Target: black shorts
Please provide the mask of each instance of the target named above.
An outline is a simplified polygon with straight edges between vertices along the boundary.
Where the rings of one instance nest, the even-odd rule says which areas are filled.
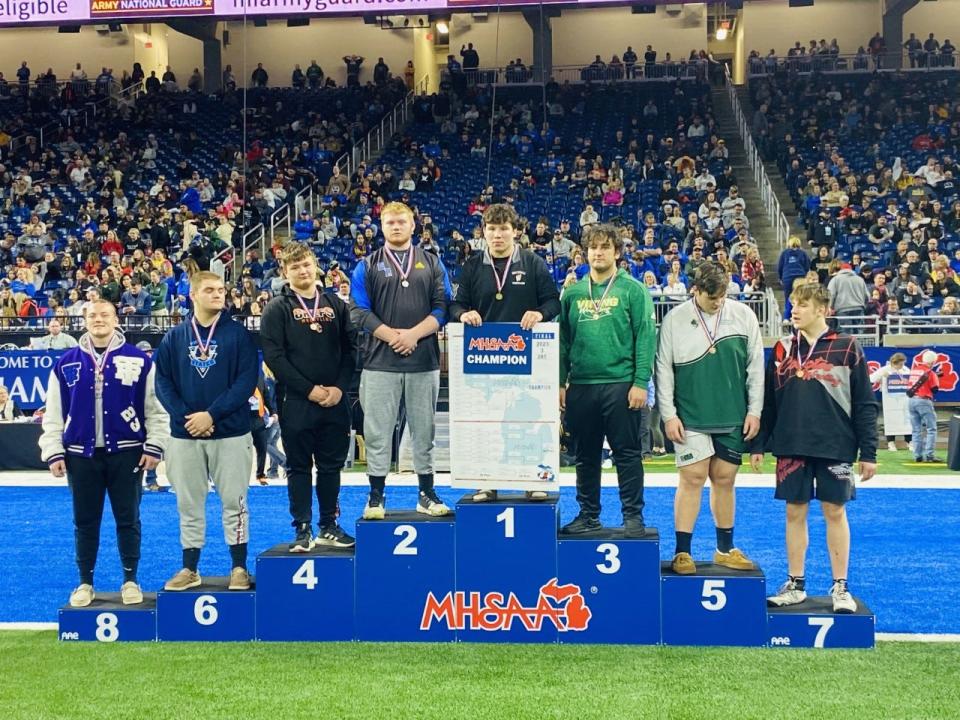
[[[789,457],[779,457],[776,466],[776,486],[775,497],[790,503],[807,504],[814,497],[823,502],[841,505],[856,498],[853,468],[852,463],[828,460],[819,458]]]

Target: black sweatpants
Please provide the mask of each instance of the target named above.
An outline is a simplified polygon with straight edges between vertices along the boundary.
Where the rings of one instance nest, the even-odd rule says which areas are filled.
[[[142,452],[140,448],[108,454],[104,449],[97,449],[91,459],[66,454],[67,479],[72,494],[75,531],[76,559],[81,581],[91,583],[99,548],[101,523],[105,499],[108,494],[116,525],[117,544],[125,575],[135,576],[140,557],[141,543],[140,507],[142,472],[137,469]]]
[[[601,459],[604,436],[608,439],[617,469],[623,516],[642,518],[644,472],[643,468],[640,432],[640,411],[629,410],[627,398],[631,383],[613,383],[589,385],[570,385],[566,392],[566,416],[568,428],[574,440],[576,467],[577,500],[584,515],[598,519],[601,511]]]
[[[334,523],[339,514],[338,500],[340,488],[340,476],[349,450],[351,419],[346,397],[336,407],[323,408],[315,404],[311,407],[303,407],[301,402],[287,399],[280,422],[282,439],[287,458],[287,482],[290,511],[294,526],[312,523],[312,502],[311,491],[313,466],[316,465],[317,475],[316,493],[319,505],[321,528]]]
[[[268,436],[266,425],[261,417],[251,418],[251,435],[255,451],[256,463],[256,476],[258,479],[266,477],[266,473],[265,469],[267,456]]]

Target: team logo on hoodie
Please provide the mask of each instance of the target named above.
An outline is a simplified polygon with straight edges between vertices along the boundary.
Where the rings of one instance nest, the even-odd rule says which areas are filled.
[[[191,365],[197,370],[202,379],[204,379],[210,368],[216,364],[216,359],[218,351],[217,341],[213,340],[203,353],[198,343],[194,340],[189,343],[188,350]]]

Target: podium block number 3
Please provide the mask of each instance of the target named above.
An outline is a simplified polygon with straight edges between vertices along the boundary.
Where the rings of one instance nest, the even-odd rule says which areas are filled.
[[[515,538],[514,513],[514,507],[507,507],[501,513],[496,516],[496,521],[504,523],[504,538]]]
[[[619,547],[613,543],[602,543],[596,547],[597,552],[603,554],[603,562],[596,564],[596,569],[603,574],[616,574],[619,570],[621,566],[621,562],[619,558]]]
[[[402,538],[393,551],[393,555],[418,555],[418,549],[413,544],[417,537],[417,529],[412,525],[398,525],[395,529],[393,534]]]
[[[202,595],[197,598],[194,607],[194,616],[197,623],[203,626],[210,626],[216,623],[218,618],[218,612],[216,606],[216,598],[211,595]]]
[[[96,622],[97,625],[95,635],[98,642],[113,642],[119,639],[118,616],[113,613],[101,613],[97,615]]]
[[[721,611],[726,605],[727,601],[727,597],[724,591],[725,583],[724,579],[709,579],[704,581],[703,585],[701,605],[708,611]]]

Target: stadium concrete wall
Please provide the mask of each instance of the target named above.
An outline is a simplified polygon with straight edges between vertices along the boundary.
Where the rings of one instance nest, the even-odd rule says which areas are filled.
[[[808,47],[810,39],[825,39],[828,43],[835,37],[838,41],[841,53],[855,53],[860,45],[866,47],[870,38],[881,28],[882,4],[879,0],[816,0],[815,6],[790,8],[787,0],[756,0],[745,4],[741,19],[745,35],[744,40],[746,51],[756,50],[765,56],[772,47],[778,55],[785,55],[788,49],[797,41]],[[929,5],[940,6],[945,3],[937,2]]]

